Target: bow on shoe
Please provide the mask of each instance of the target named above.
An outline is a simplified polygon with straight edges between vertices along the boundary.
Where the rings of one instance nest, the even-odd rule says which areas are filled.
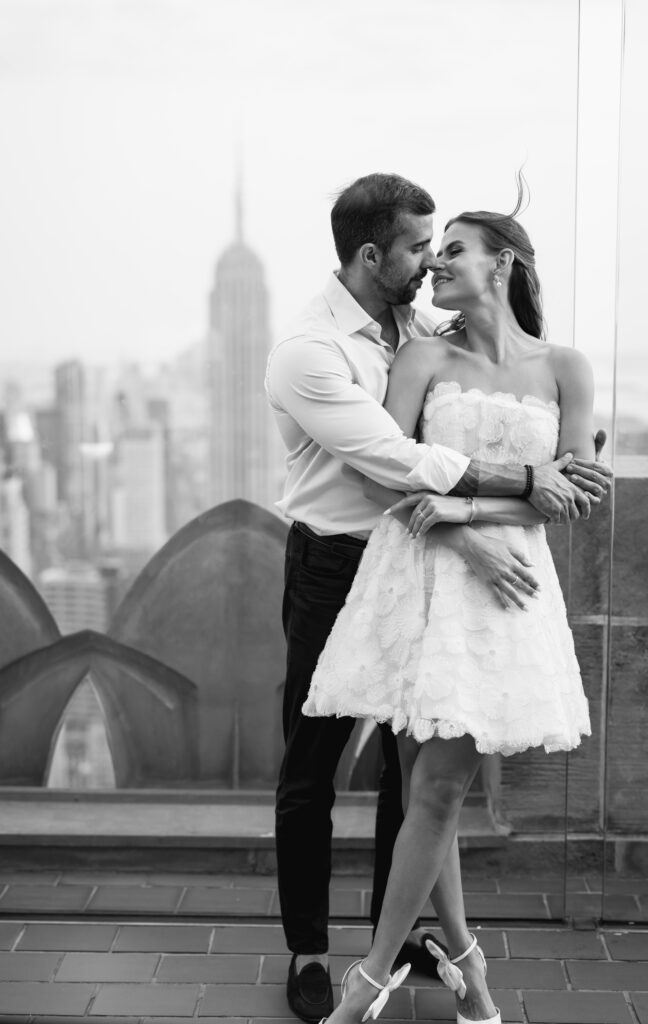
[[[457,993],[460,999],[464,999],[466,992],[466,987],[461,969],[455,965],[467,957],[472,951],[476,949],[481,959],[484,971],[486,974],[486,962],[482,951],[477,942],[477,938],[473,934],[471,944],[463,953],[451,960],[445,951],[438,946],[432,939],[426,939],[425,944],[427,949],[439,962],[438,975],[448,988]],[[500,1011],[498,1009],[496,1015],[486,1020],[472,1022],[474,1024],[502,1024]],[[457,1024],[471,1024],[459,1011],[457,1017]]]
[[[351,964],[347,970],[342,980],[342,999],[345,995],[347,979],[352,969],[357,966],[360,974],[364,979],[375,988],[379,990],[379,994],[369,1007],[362,1019],[363,1024],[371,1017],[375,1021],[389,999],[389,995],[401,985],[410,971],[411,964],[407,963],[396,972],[388,977],[387,983],[383,986],[368,975],[363,966],[363,961],[358,960]],[[323,1020],[320,1024],[324,1024]]]
[[[406,964],[389,977],[385,987],[377,986],[373,979],[369,978],[360,963],[359,970],[363,977],[376,987],[382,988],[380,993],[372,1003],[365,1014],[362,1019],[363,1024],[371,1017],[375,1021],[387,1002],[391,993],[400,987],[410,971],[410,964]]]
[[[450,960],[446,952],[442,949],[431,939],[426,939],[425,944],[429,952],[439,961],[438,972],[439,977],[447,987],[458,994],[460,999],[464,999],[466,992],[466,986],[463,979],[463,974],[460,968]],[[476,938],[470,948],[470,952],[476,944]],[[462,959],[467,954],[462,954]]]

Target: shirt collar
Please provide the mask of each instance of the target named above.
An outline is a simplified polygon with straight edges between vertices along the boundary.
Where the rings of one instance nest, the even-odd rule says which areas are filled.
[[[338,278],[334,271],[330,276],[324,289],[323,295],[329,306],[338,327],[345,334],[351,335],[371,326],[379,326],[355,299]],[[414,319],[415,313],[414,307],[408,304],[393,307],[399,329],[408,328]]]

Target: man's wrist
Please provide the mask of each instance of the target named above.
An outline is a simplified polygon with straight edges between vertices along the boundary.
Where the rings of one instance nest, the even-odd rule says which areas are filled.
[[[534,467],[526,463],[524,467],[526,474],[526,478],[525,487],[521,495],[522,498],[526,500],[530,498],[534,488]]]
[[[492,464],[472,459],[464,474],[450,493],[456,496],[467,497],[480,495],[521,497],[527,485],[527,472],[525,466],[515,466]]]

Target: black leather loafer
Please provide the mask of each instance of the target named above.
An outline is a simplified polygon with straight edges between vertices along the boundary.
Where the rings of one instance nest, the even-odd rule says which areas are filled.
[[[440,947],[447,951],[445,947],[432,932],[424,933],[419,941],[407,938],[394,962],[394,966],[400,966],[406,963],[410,963],[413,970],[432,978],[438,978],[437,966],[439,962],[433,955],[429,953],[425,945],[426,938],[431,938]]]
[[[287,999],[293,1013],[308,1024],[318,1024],[325,1017],[329,1016],[333,1011],[333,994],[329,970],[316,962],[309,963],[298,973],[296,969],[296,954],[294,954],[290,963],[287,985]]]

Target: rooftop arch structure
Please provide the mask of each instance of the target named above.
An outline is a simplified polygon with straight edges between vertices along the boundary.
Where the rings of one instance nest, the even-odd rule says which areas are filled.
[[[110,638],[91,631],[84,631],[62,638],[48,646],[25,655],[0,671],[0,782],[4,785],[46,786],[50,761],[66,706],[78,686],[88,675],[92,680],[105,717],[106,729],[118,787],[161,786],[195,778],[196,772],[195,749],[195,686],[179,673],[146,654],[130,649]]]
[[[198,778],[219,786],[274,786],[281,752],[280,707],[285,665],[285,645],[280,618],[282,598],[284,550],[287,526],[276,516],[247,501],[235,500],[218,506],[196,518],[175,534],[144,568],[119,607],[108,632],[114,640],[156,658],[196,684],[198,707]]]

